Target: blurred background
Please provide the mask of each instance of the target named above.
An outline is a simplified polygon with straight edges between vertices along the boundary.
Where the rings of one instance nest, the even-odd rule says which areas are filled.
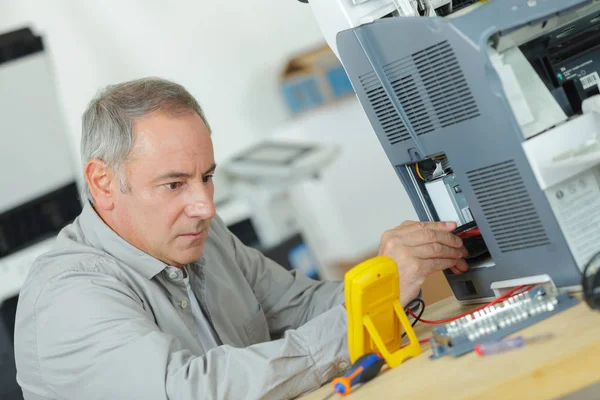
[[[328,49],[309,7],[295,0],[260,0],[229,2],[145,0],[56,0],[43,2],[31,0],[0,0],[0,119],[1,123],[0,170],[0,297],[2,320],[0,327],[0,399],[21,399],[13,378],[12,335],[17,295],[33,259],[48,249],[58,231],[77,216],[82,208],[77,192],[82,179],[79,147],[82,113],[96,92],[106,85],[146,76],[166,77],[183,85],[199,100],[212,127],[218,169],[215,181],[217,211],[236,235],[248,245],[256,247],[288,269],[296,269],[316,279],[342,279],[345,270],[376,253],[382,232],[416,216],[407,196],[360,107],[340,64]]]

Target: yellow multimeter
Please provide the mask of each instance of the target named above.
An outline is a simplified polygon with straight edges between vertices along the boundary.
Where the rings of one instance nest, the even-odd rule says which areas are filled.
[[[400,291],[398,273],[396,263],[391,258],[384,256],[378,256],[364,262],[355,267],[345,275],[345,293],[348,322],[348,343],[350,356],[352,363],[365,353],[378,352],[392,368],[400,364],[406,359],[420,354],[422,349],[403,309],[400,303]],[[409,338],[409,344],[402,348],[402,334],[404,330]]]

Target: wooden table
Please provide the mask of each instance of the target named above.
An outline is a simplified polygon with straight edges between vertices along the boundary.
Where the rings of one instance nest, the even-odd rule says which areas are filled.
[[[423,353],[395,368],[382,371],[379,376],[368,383],[359,387],[346,399],[479,399],[483,398],[514,399],[540,399],[555,398],[581,390],[600,381],[600,312],[593,311],[583,301],[576,306],[519,332],[526,337],[551,331],[556,335],[549,340],[528,345],[520,349],[486,357],[480,357],[473,352],[458,358],[448,356],[435,360],[430,360],[430,344],[423,345]],[[459,314],[470,309],[458,305],[454,298],[447,298],[426,308],[423,319],[439,319]],[[432,326],[419,323],[414,329],[419,339],[430,337]],[[321,400],[331,391],[329,384],[305,397],[309,399]],[[600,384],[595,398],[600,399]]]

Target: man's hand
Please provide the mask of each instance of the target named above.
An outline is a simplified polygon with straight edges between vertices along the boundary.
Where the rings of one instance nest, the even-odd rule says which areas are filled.
[[[464,259],[467,255],[467,251],[463,246],[462,240],[449,232],[456,228],[456,222],[424,222],[406,221],[399,226],[383,233],[378,254],[390,257],[397,263],[400,283],[400,300],[403,308],[417,296],[426,277],[435,272],[450,268],[454,273],[459,274],[467,271],[468,267]]]

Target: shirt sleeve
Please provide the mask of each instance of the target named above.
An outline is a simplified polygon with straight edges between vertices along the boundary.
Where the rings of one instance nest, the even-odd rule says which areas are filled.
[[[229,238],[237,263],[251,286],[266,315],[272,337],[280,337],[287,329],[295,329],[330,309],[344,303],[344,289],[343,282],[316,281],[294,271],[289,271],[272,260],[266,257],[260,252],[243,244],[240,240],[227,229],[221,221],[217,219],[221,233]]]
[[[154,400],[171,399],[272,399],[291,398],[322,385],[341,373],[344,365],[348,363],[346,314],[342,305],[332,308],[297,329],[287,331],[281,339],[244,348],[220,346],[201,356],[194,355],[182,346],[176,337],[162,332],[155,324],[151,313],[144,309],[142,302],[126,285],[112,277],[93,272],[71,271],[63,273],[49,282],[36,300],[29,320],[35,330],[35,344],[27,347],[30,354],[24,356],[36,360],[44,381],[44,385],[58,399],[106,399],[113,398]],[[30,389],[26,380],[19,376],[19,382],[24,390],[35,390],[35,384]]]

